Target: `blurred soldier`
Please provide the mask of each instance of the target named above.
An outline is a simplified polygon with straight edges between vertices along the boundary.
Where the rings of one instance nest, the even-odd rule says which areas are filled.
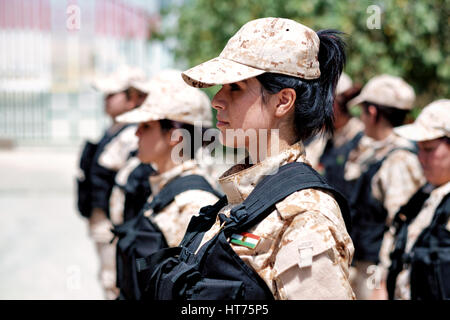
[[[141,299],[136,276],[135,262],[137,258],[144,258],[161,247],[173,247],[178,245],[184,234],[191,217],[199,212],[200,208],[215,203],[220,195],[211,186],[210,178],[199,166],[195,158],[197,147],[201,147],[201,140],[196,143],[195,138],[202,138],[200,126],[212,127],[212,115],[210,101],[206,94],[197,89],[189,87],[181,78],[181,71],[173,70],[165,70],[150,79],[147,85],[149,96],[140,107],[118,117],[118,121],[126,123],[139,123],[136,134],[139,139],[137,158],[144,164],[152,163],[158,171],[148,177],[152,194],[138,216],[115,229],[119,237],[118,246],[118,283],[121,299]]]
[[[95,79],[93,86],[104,94],[106,114],[111,118],[113,123],[105,132],[103,136],[97,144],[87,142],[83,150],[80,162],[81,171],[78,180],[78,207],[81,214],[89,220],[89,233],[95,243],[100,260],[100,269],[99,276],[105,295],[105,299],[116,299],[118,291],[115,285],[115,245],[109,243],[113,237],[111,231],[112,225],[110,220],[109,199],[117,171],[124,166],[131,152],[137,148],[137,139],[134,134],[135,126],[118,123],[116,117],[134,108],[141,103],[145,95],[130,86],[131,80],[145,80],[145,74],[138,69],[124,67],[119,69],[108,77]]]
[[[354,86],[351,79],[347,74],[343,73],[340,78],[336,90],[336,95],[333,106],[334,118],[334,126],[335,130],[333,136],[329,138],[324,137],[321,135],[316,135],[312,140],[305,148],[308,160],[315,169],[326,178],[329,183],[343,193],[348,197],[351,192],[351,185],[344,180],[344,168],[349,154],[358,144],[363,134],[364,126],[360,119],[351,116],[346,103],[359,94],[361,90],[360,86]]]
[[[351,236],[355,246],[354,266],[351,277],[352,285],[358,299],[368,299],[375,287],[379,286],[379,270],[375,267],[379,260],[379,251],[385,229],[390,225],[396,212],[417,190],[423,184],[424,180],[420,164],[415,153],[415,145],[407,139],[395,135],[393,129],[403,123],[408,111],[412,109],[415,98],[414,89],[400,78],[388,75],[380,75],[371,79],[364,87],[359,95],[351,101],[349,105],[361,105],[362,109],[361,119],[365,126],[365,135],[355,149],[350,152],[344,171],[344,177],[349,183],[358,179],[353,186],[350,202],[352,209],[352,229]]]
[[[450,299],[450,196],[450,100],[444,99],[433,102],[425,107],[414,123],[396,128],[395,133],[403,137],[417,142],[419,149],[419,160],[424,172],[427,182],[396,214],[393,225],[385,235],[380,253],[381,263],[384,269],[384,278],[388,267],[387,286],[390,299],[404,299],[435,300]],[[379,290],[382,298],[386,298],[385,285]]]
[[[118,171],[115,180],[110,199],[110,212],[111,220],[114,225],[119,225],[136,216],[145,204],[151,193],[151,189],[149,183],[149,177],[155,170],[151,165],[142,163],[137,156],[138,150],[134,150],[130,155],[124,166]],[[131,87],[136,91],[142,93],[138,106],[142,104],[149,93],[148,90],[147,81],[138,81],[131,81]]]

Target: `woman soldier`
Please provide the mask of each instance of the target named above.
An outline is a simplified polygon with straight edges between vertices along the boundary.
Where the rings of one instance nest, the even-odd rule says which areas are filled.
[[[391,228],[385,235],[380,252],[381,265],[384,271],[384,281],[380,289],[375,292],[377,298],[385,298],[388,292],[390,299],[437,300],[450,299],[450,280],[448,276],[450,269],[450,197],[450,99],[442,99],[433,102],[426,106],[413,124],[405,125],[394,129],[395,133],[400,136],[417,142],[419,150],[418,157],[427,181],[396,214]]]
[[[183,73],[183,79],[190,85],[196,87],[223,86],[213,99],[212,105],[217,111],[217,126],[220,130],[223,144],[230,147],[245,147],[250,157],[243,163],[233,166],[220,177],[219,182],[226,195],[227,205],[222,207],[208,230],[196,234],[192,241],[188,239],[198,219],[192,220],[182,244],[180,256],[157,262],[149,286],[149,294],[158,299],[172,299],[178,296],[189,299],[354,299],[348,279],[348,271],[354,250],[338,202],[329,189],[309,188],[293,192],[270,207],[267,216],[242,231],[243,225],[253,220],[248,203],[254,189],[261,189],[264,178],[278,177],[277,170],[282,170],[285,165],[290,168],[307,167],[313,172],[307,162],[302,141],[323,130],[330,132],[333,127],[333,102],[335,88],[345,62],[344,44],[336,31],[325,30],[317,32],[295,21],[279,18],[263,18],[248,22],[229,40],[219,57],[197,66]],[[179,286],[174,278],[164,274],[174,260],[186,257],[185,262],[175,266],[173,272],[196,261],[202,261],[194,270]],[[282,191],[275,182],[265,186],[265,195]],[[225,237],[217,236],[232,227],[242,232]],[[171,252],[167,251],[147,258],[149,264]],[[202,215],[215,208],[202,208]],[[258,294],[257,282],[265,293]],[[265,203],[264,196],[255,206]],[[223,238],[229,243],[225,248]],[[194,253],[190,249],[198,246]],[[300,178],[297,184],[305,182]],[[220,260],[227,255],[228,260]]]
[[[127,299],[140,299],[140,293],[136,279],[134,263],[141,253],[149,254],[160,247],[172,247],[178,245],[184,234],[191,217],[198,212],[201,207],[212,204],[218,200],[219,194],[210,185],[209,178],[199,166],[194,158],[196,144],[194,140],[196,130],[202,131],[201,126],[210,127],[212,115],[209,98],[200,90],[187,86],[181,77],[181,71],[173,70],[165,70],[153,77],[147,84],[148,97],[141,106],[118,117],[119,122],[139,124],[136,134],[139,140],[137,157],[144,164],[153,164],[156,170],[149,178],[151,194],[140,214],[114,230],[119,237],[118,246],[117,276],[121,297]],[[181,129],[189,135],[177,135],[177,129]],[[152,229],[148,229],[149,220]],[[156,232],[158,236],[150,235]],[[144,235],[147,231],[149,236]]]

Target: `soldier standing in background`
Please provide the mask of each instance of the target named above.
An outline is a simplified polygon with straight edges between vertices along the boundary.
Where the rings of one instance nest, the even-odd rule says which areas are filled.
[[[129,220],[114,230],[119,237],[118,245],[117,278],[121,299],[142,299],[137,280],[135,263],[137,258],[144,258],[161,247],[176,247],[183,237],[191,217],[197,214],[202,207],[215,203],[221,195],[214,190],[210,177],[199,165],[195,156],[202,143],[196,144],[195,137],[202,137],[202,127],[212,127],[212,112],[209,98],[200,90],[189,86],[181,79],[181,71],[173,70],[164,70],[151,78],[147,85],[149,96],[141,106],[118,117],[118,121],[126,123],[139,123],[136,135],[139,139],[137,157],[142,164],[152,164],[156,170],[148,179],[152,193],[144,207],[135,218]],[[176,136],[178,132],[183,132],[183,136]]]
[[[109,209],[109,199],[117,171],[125,164],[132,151],[137,149],[137,139],[134,134],[137,127],[116,122],[116,117],[127,111],[131,110],[141,103],[145,96],[130,85],[132,80],[145,80],[145,75],[141,70],[127,67],[122,67],[108,77],[95,79],[93,85],[97,90],[104,94],[105,112],[111,118],[113,123],[105,132],[99,142],[95,144],[88,141],[85,145],[80,161],[80,173],[77,179],[78,183],[78,207],[81,214],[89,220],[89,234],[95,243],[100,262],[99,278],[105,294],[105,299],[116,299],[118,292],[115,283],[115,245],[110,243],[113,237],[111,230],[112,226]]]
[[[355,253],[351,275],[352,286],[358,299],[369,299],[374,288],[378,286],[379,271],[376,267],[379,260],[379,251],[384,233],[401,205],[405,204],[408,200],[424,182],[422,171],[412,142],[394,134],[394,128],[402,124],[408,112],[413,106],[415,95],[413,88],[400,78],[388,75],[380,75],[371,79],[364,87],[359,95],[349,102],[349,106],[358,105],[362,107],[361,119],[365,126],[365,135],[355,149],[350,152],[344,171],[344,178],[350,183],[356,181],[349,201],[352,209],[352,230],[351,235],[355,248]]]
[[[411,199],[396,214],[393,225],[385,235],[380,252],[380,261],[383,268],[383,280],[381,288],[377,293],[377,298],[386,298],[386,283],[390,299],[404,299],[435,300],[450,299],[450,279],[448,275],[450,271],[450,160],[450,100],[443,99],[435,101],[424,108],[414,123],[396,128],[394,133],[418,143],[419,151],[418,156],[427,181]]]

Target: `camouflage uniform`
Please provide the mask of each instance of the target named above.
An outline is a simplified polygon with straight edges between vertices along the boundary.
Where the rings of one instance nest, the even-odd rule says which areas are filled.
[[[450,137],[450,129],[449,125],[450,121],[450,100],[443,99],[434,102],[425,107],[419,116],[413,124],[401,126],[394,129],[395,133],[403,137],[416,141],[420,141],[431,140],[446,136]],[[409,253],[423,230],[429,226],[437,208],[445,196],[450,193],[450,181],[440,186],[435,187],[430,184],[425,186],[425,190],[430,194],[417,215],[407,228],[407,240],[405,249],[405,253]],[[395,231],[392,226],[385,234],[380,252],[380,265],[383,269],[383,279],[385,280],[387,276],[387,270],[391,263],[389,254],[392,250],[395,243]],[[394,299],[408,300],[411,299],[410,284],[409,279],[410,265],[397,276]],[[447,220],[446,229],[450,232],[450,220]]]
[[[361,140],[356,149],[350,152],[345,168],[344,177],[346,181],[355,181],[368,169],[369,165],[381,160],[387,156],[383,163],[370,182],[371,193],[374,199],[378,200],[387,211],[386,225],[389,227],[396,212],[425,182],[420,164],[416,155],[406,149],[415,150],[414,144],[407,139],[397,136],[393,132],[382,140],[375,140],[365,135]],[[382,75],[373,78],[364,87],[360,95],[349,102],[350,106],[366,101],[394,108],[411,110],[415,97],[413,89],[401,79],[387,75]],[[368,299],[373,288],[379,284],[381,270],[372,262],[359,260],[355,261],[351,273],[352,285],[358,299]],[[392,149],[403,148],[392,152]]]
[[[259,244],[253,249],[230,244],[245,263],[252,267],[267,284],[276,299],[353,299],[354,295],[348,281],[348,270],[353,254],[354,248],[345,226],[338,204],[329,192],[319,190],[307,189],[293,193],[275,205],[276,209],[262,221],[247,231],[261,237]],[[318,56],[320,39],[314,30],[292,20],[280,18],[262,18],[248,22],[229,40],[219,56],[194,67],[182,73],[183,79],[191,86],[200,88],[233,83],[252,78],[267,72],[281,74],[304,79],[317,79],[321,76]],[[228,204],[219,212],[229,216],[231,208],[243,202],[262,178],[284,164],[295,161],[306,162],[304,147],[302,142],[298,142],[287,149],[250,167],[240,164],[234,166],[221,176],[219,182],[228,199]],[[219,231],[221,221],[217,220],[211,229],[204,234],[202,244],[211,239]]]
[[[99,277],[104,290],[106,299],[116,299],[118,291],[115,286],[116,278],[115,255],[115,243],[110,243],[114,236],[111,231],[113,226],[109,216],[109,196],[113,185],[101,179],[93,179],[93,209],[91,217],[89,219],[89,235],[94,240],[100,260],[100,268]],[[132,151],[136,150],[138,140],[135,135],[136,129],[136,125],[129,125],[105,146],[98,158],[98,167],[103,168],[111,172],[117,173],[126,163]],[[132,81],[139,80],[143,80],[146,76],[138,69],[126,68],[122,68],[108,77],[95,79],[93,84],[96,89],[106,95],[123,91],[130,87]],[[124,127],[124,124],[114,123],[108,131],[114,131],[119,130]]]
[[[157,224],[157,225],[163,233],[169,247],[177,246],[182,239],[192,215],[197,214],[202,207],[215,203],[218,199],[216,196],[208,192],[200,190],[190,190],[178,194],[172,202],[154,216],[152,210],[147,210],[144,214]],[[158,194],[166,184],[175,178],[190,175],[202,175],[207,181],[211,183],[209,176],[203,170],[199,168],[198,163],[194,160],[189,160],[162,174],[150,176],[150,185],[153,192],[147,202],[151,202],[154,196]]]
[[[236,253],[250,266],[254,269],[270,288],[276,299],[354,299],[354,295],[348,280],[348,270],[352,259],[354,248],[351,240],[348,234],[337,203],[329,192],[312,189],[306,189],[294,193],[275,205],[276,209],[261,222],[247,231],[261,237],[260,243],[253,249],[231,244]],[[219,182],[227,196],[229,204],[220,211],[228,216],[231,209],[243,201],[263,177],[278,167],[293,161],[306,162],[303,144],[299,142],[288,149],[253,166],[247,168],[243,165],[236,165],[221,176]],[[219,231],[221,221],[217,219],[216,224],[205,234],[200,246],[213,237]],[[301,269],[298,265],[302,248],[307,244],[306,252],[311,252],[312,259],[303,264]]]
[[[124,213],[125,197],[125,193],[123,189],[125,186],[129,176],[136,167],[138,167],[141,162],[137,157],[134,156],[129,158],[124,166],[118,172],[115,179],[115,184],[112,191],[109,204],[110,208],[110,218],[113,224],[118,225],[124,223]]]

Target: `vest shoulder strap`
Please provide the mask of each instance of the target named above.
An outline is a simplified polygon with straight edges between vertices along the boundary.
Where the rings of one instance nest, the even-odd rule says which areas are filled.
[[[264,219],[271,212],[274,205],[294,192],[310,188],[318,188],[327,190],[332,192],[336,199],[340,207],[347,229],[351,229],[350,222],[350,215],[346,199],[337,191],[333,187],[329,186],[323,177],[307,164],[299,162],[294,162],[280,167],[276,174],[267,176],[259,183],[247,198],[243,202],[232,209],[229,217],[221,216],[221,220],[228,220],[226,229],[240,232],[249,229]]]
[[[208,182],[205,178],[199,175],[188,175],[180,177],[174,179],[168,183],[164,187],[154,198],[152,202],[148,203],[144,208],[144,210],[153,209],[154,213],[157,213],[166,207],[170,203],[174,200],[176,196],[186,191],[193,190],[200,190],[208,192],[213,194],[220,198],[222,194],[213,188]]]

